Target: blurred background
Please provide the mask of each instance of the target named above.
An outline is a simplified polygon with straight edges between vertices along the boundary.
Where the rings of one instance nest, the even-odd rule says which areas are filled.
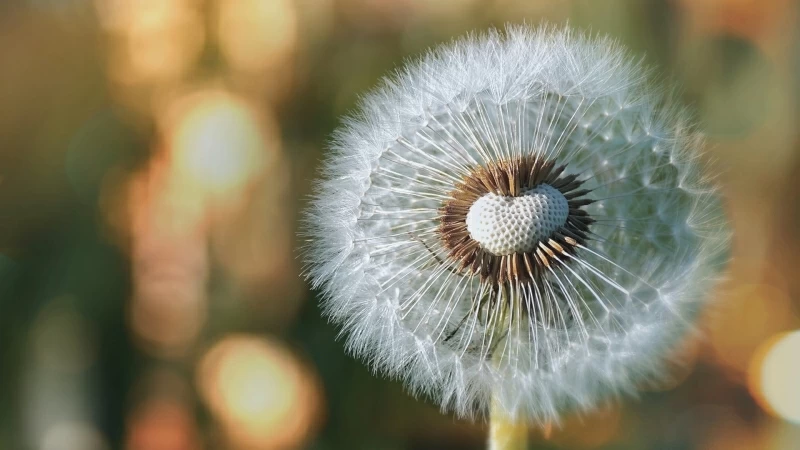
[[[406,395],[399,384],[376,376],[345,354],[336,329],[321,318],[317,298],[299,276],[297,222],[331,132],[367,89],[409,57],[466,32],[508,22],[537,24],[544,19],[612,35],[678,83],[710,139],[710,155],[721,176],[736,231],[732,274],[701,323],[706,340],[686,342],[676,356],[683,360],[668,382],[646,386],[641,398],[568,420],[549,436],[532,430],[532,449],[800,449],[800,148],[798,126],[800,99],[800,36],[798,3],[784,0],[9,0],[0,3],[0,450],[391,449],[483,449],[486,426],[458,420]]]

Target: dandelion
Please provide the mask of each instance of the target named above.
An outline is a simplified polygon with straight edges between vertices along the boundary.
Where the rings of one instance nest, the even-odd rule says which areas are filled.
[[[363,99],[359,114],[349,118],[335,136],[332,153],[324,167],[324,176],[306,218],[309,238],[307,274],[315,288],[322,288],[325,313],[343,328],[348,350],[378,371],[402,380],[412,393],[426,396],[459,416],[474,417],[489,414],[515,423],[548,425],[567,412],[588,409],[663,374],[668,352],[688,333],[725,260],[729,236],[717,188],[698,155],[702,145],[685,112],[648,84],[648,73],[613,41],[576,34],[568,29],[513,27],[441,46],[400,71]]]

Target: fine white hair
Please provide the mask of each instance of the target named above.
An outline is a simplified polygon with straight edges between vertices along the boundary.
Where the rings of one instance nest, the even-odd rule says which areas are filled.
[[[412,393],[429,397],[444,409],[466,417],[484,416],[493,400],[510,417],[538,423],[556,422],[564,412],[589,409],[620,393],[634,393],[641,384],[664,375],[664,364],[674,346],[691,332],[697,316],[726,261],[729,233],[718,189],[700,155],[703,143],[684,110],[670,102],[664,89],[653,90],[648,72],[612,40],[578,34],[567,28],[513,26],[467,37],[437,48],[411,63],[364,97],[357,112],[337,131],[317,189],[304,220],[309,243],[305,251],[308,279],[322,292],[324,313],[342,328],[348,350],[379,372],[403,381]],[[583,208],[592,220],[585,243],[578,242],[574,252],[552,259],[540,279],[510,285],[503,299],[478,276],[453,264],[440,232],[442,207],[456,187],[476,167],[524,155],[565,165],[564,174],[577,176],[592,202]],[[506,300],[513,306],[499,311]]]

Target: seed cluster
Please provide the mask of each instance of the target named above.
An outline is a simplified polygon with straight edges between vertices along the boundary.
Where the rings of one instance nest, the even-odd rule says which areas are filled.
[[[564,175],[565,166],[534,156],[522,156],[477,167],[449,193],[449,198],[440,209],[438,233],[456,270],[479,276],[483,282],[496,289],[508,282],[517,283],[539,282],[550,266],[564,261],[566,254],[573,254],[577,246],[586,244],[589,228],[594,221],[583,208],[594,201],[585,197],[590,191],[580,188],[583,183],[576,174]],[[509,198],[526,196],[538,191],[546,192],[547,188],[555,190],[566,200],[568,212],[560,227],[546,235],[539,233],[535,235],[536,241],[514,248],[510,251],[499,251],[476,240],[468,228],[468,215],[476,202],[485,200],[488,194]],[[550,199],[558,197],[550,193]]]
[[[489,252],[495,255],[508,255],[518,252],[524,253],[534,249],[538,242],[550,236],[565,224],[569,213],[568,201],[558,190],[546,184],[541,184],[531,189],[523,189],[521,196],[509,197],[488,193],[481,197],[473,203],[467,215],[466,222],[470,236]]]

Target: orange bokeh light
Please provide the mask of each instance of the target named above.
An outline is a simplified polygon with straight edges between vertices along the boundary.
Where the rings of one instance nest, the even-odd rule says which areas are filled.
[[[199,56],[204,44],[204,33],[203,20],[195,0],[148,0],[142,1],[120,0],[96,0],[96,7],[101,24],[113,36],[110,59],[110,71],[114,80],[126,84],[150,83],[157,84],[178,80],[189,71]]]
[[[290,0],[220,0],[218,4],[217,29],[220,48],[228,63],[236,70],[253,71],[286,63],[289,56],[294,52],[297,39],[297,20],[294,2]]]
[[[229,439],[238,447],[252,449],[295,448],[306,440],[314,430],[320,410],[320,393],[315,377],[284,347],[277,342],[250,336],[228,336],[210,349],[201,360],[197,374],[200,393],[223,428]]]
[[[189,385],[180,373],[165,369],[152,369],[143,373],[137,380],[130,393],[134,404],[127,417],[126,426],[125,450],[199,450],[201,446],[200,431],[194,415],[194,404],[191,399],[192,393]]]
[[[129,322],[138,342],[148,350],[160,355],[178,354],[189,347],[205,322],[206,314],[206,297],[205,288],[208,266],[204,198],[175,176],[174,169],[162,153],[154,158],[146,169],[134,177],[128,186],[127,213],[129,217],[131,254],[134,290],[129,312]]]
[[[128,432],[125,445],[125,450],[197,450],[201,448],[192,411],[186,404],[174,399],[156,397],[148,400],[139,405],[133,412],[128,421]]]
[[[772,0],[767,2],[756,0],[678,0],[678,3],[690,22],[698,29],[705,32],[733,34],[748,37],[757,41],[762,35],[771,33],[781,22],[785,21],[787,7],[791,2],[787,0]]]

